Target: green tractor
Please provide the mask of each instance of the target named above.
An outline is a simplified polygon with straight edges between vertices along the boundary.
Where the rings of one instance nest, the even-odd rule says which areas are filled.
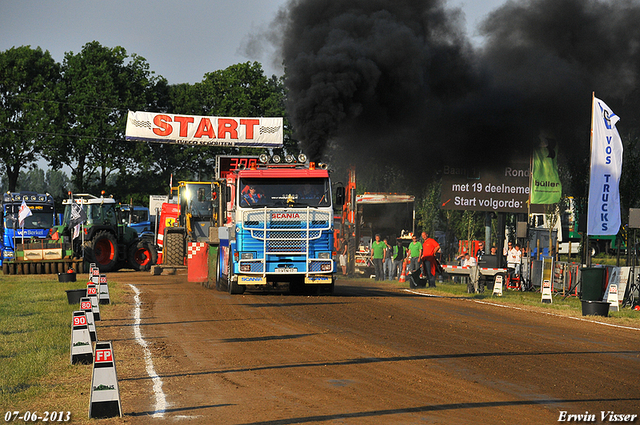
[[[73,241],[74,256],[83,258],[87,262],[95,263],[101,272],[109,272],[128,267],[138,271],[147,271],[157,260],[157,252],[152,238],[139,237],[135,229],[127,226],[127,217],[119,205],[112,197],[97,197],[87,194],[76,194],[62,202],[65,207],[62,225],[58,226],[57,231],[63,240]],[[72,225],[79,222],[83,224]]]

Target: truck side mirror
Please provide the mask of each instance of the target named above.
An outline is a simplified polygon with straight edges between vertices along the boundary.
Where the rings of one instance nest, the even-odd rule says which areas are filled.
[[[345,202],[345,188],[342,186],[338,186],[336,189],[336,206],[343,206]]]

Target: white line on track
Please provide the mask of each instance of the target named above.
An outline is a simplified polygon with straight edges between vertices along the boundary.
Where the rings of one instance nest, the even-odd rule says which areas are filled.
[[[134,336],[139,345],[143,348],[146,368],[148,374],[152,380],[153,384],[153,389],[155,396],[155,410],[151,416],[155,418],[163,418],[167,407],[166,398],[162,388],[162,381],[155,371],[151,354],[147,343],[143,338],[140,328],[141,318],[141,308],[140,291],[136,286],[129,284],[135,293],[134,302],[135,300],[134,319]]]
[[[597,324],[617,328],[638,331],[640,331],[640,328],[631,327],[613,324],[592,320],[577,317],[561,315],[549,312],[545,312],[528,310],[523,308],[509,305],[501,304],[478,300],[465,298],[460,298],[465,301],[469,300],[481,304],[489,305],[499,307],[507,308],[524,311],[531,312],[539,313],[557,317],[565,318]],[[414,294],[429,297],[440,298],[444,298],[444,297],[427,293],[404,289],[404,291]],[[453,299],[456,297],[452,297],[449,299]]]

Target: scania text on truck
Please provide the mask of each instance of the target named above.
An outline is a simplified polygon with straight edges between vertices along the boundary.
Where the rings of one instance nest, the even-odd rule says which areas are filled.
[[[324,164],[307,163],[304,155],[298,156],[298,162],[291,156],[287,156],[283,164],[277,155],[270,159],[264,154],[259,160],[252,162],[248,168],[238,169],[225,175],[229,202],[228,223],[218,229],[219,247],[215,268],[216,289],[221,290],[225,288],[232,294],[243,293],[247,287],[259,287],[287,285],[292,293],[311,287],[333,291],[335,266],[332,258],[333,240],[333,213],[331,183],[329,172]],[[343,189],[340,197],[338,204],[345,195]]]

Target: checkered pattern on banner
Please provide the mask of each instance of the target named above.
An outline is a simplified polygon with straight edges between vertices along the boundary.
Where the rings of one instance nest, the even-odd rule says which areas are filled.
[[[206,244],[207,243],[199,242],[190,242],[188,245],[188,250],[187,255],[188,253],[188,259],[192,259],[196,254],[198,252],[205,248]]]

